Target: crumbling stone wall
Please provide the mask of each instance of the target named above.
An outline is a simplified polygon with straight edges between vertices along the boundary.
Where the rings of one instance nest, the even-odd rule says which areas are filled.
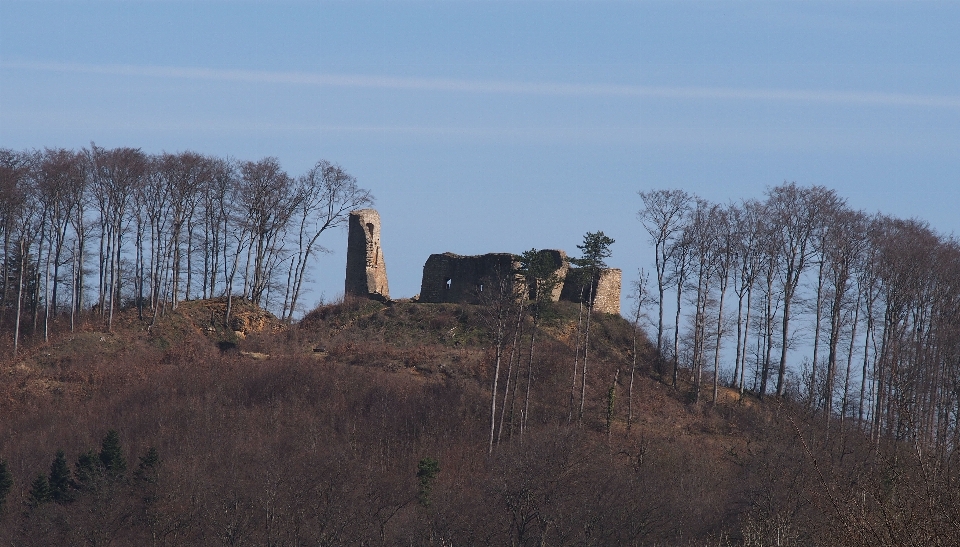
[[[541,255],[545,254],[549,256],[557,269],[558,282],[554,288],[551,296],[550,301],[558,301],[561,297],[563,287],[569,268],[569,262],[566,253],[562,250],[547,249],[539,251]],[[533,287],[531,287],[531,298],[535,297],[535,292]]]
[[[499,274],[509,274],[518,264],[518,256],[508,253],[495,253],[473,256],[464,256],[448,253],[430,255],[424,266],[421,289],[418,301],[431,303],[452,302],[478,303],[482,285]],[[600,271],[593,281],[594,310],[602,312],[620,314],[621,271],[617,269],[606,269]],[[541,250],[549,255],[557,266],[560,282],[551,295],[551,301],[564,300],[579,302],[583,283],[579,268],[570,268],[565,251],[560,250]],[[587,299],[590,293],[589,286],[583,293],[583,300]]]
[[[593,309],[604,313],[619,314],[622,277],[621,269],[608,268],[599,271],[592,281]],[[584,277],[590,275],[581,268],[570,268],[567,273],[563,286],[560,298],[565,301],[580,302],[582,298],[585,303],[590,296],[591,287],[585,283]]]
[[[516,265],[516,256],[509,253],[495,253],[473,256],[463,256],[449,253],[430,255],[424,266],[420,295],[418,301],[434,303],[449,302],[458,302],[477,303],[482,289],[482,285],[497,275],[510,275]]]
[[[362,209],[350,212],[348,227],[348,242],[345,284],[345,294],[360,296],[385,301],[390,300],[386,268],[380,243],[381,227],[379,213],[373,209]]]

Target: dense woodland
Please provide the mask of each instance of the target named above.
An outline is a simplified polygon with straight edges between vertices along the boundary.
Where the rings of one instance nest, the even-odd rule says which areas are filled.
[[[187,153],[150,156],[133,149],[91,148],[83,150],[0,151],[0,228],[3,234],[0,321],[5,343],[0,406],[0,545],[782,545],[955,545],[960,534],[960,475],[958,471],[960,247],[921,222],[853,211],[830,189],[785,184],[770,188],[763,200],[719,206],[674,189],[640,192],[638,229],[647,231],[656,257],[650,276],[642,272],[632,289],[629,319],[595,312],[590,304],[597,270],[605,267],[614,241],[601,232],[587,233],[573,262],[582,274],[582,303],[551,302],[557,267],[534,248],[519,255],[519,268],[486,279],[476,305],[381,302],[348,298],[292,319],[321,234],[373,198],[339,167],[323,160],[302,177],[289,177],[274,159],[242,162]]]
[[[821,187],[803,187],[790,183],[768,189],[765,199],[726,205],[713,204],[679,190],[641,191],[643,206],[640,217],[656,253],[654,299],[659,302],[654,322],[655,341],[667,367],[687,366],[695,370],[698,397],[704,371],[712,377],[715,395],[718,379],[763,397],[769,393],[798,400],[821,413],[825,422],[852,420],[876,441],[883,437],[925,444],[946,458],[958,447],[960,433],[960,245],[954,238],[942,236],[918,219],[907,220],[853,210],[834,191]],[[722,345],[736,346],[726,372],[720,362]],[[667,309],[676,312],[672,330],[664,316]],[[800,353],[803,362],[789,363],[788,356]]]
[[[237,161],[189,152],[149,155],[132,148],[104,149],[93,144],[84,150],[48,149],[41,151],[0,150],[0,225],[3,253],[0,299],[0,322],[13,318],[16,348],[25,321],[31,334],[49,335],[49,321],[67,315],[72,323],[80,310],[96,309],[110,330],[116,309],[132,306],[153,317],[185,299],[241,296],[263,307],[277,310],[288,321],[299,308],[302,290],[312,258],[325,250],[318,241],[322,232],[345,223],[349,211],[372,203],[373,196],[337,165],[322,160],[300,177],[290,177],[274,157],[255,161]]]

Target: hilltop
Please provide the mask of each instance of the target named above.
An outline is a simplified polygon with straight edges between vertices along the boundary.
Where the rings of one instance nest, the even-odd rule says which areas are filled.
[[[15,482],[0,520],[0,539],[17,544],[299,544],[489,544],[762,545],[772,537],[785,537],[784,543],[880,544],[900,538],[941,514],[916,507],[918,484],[907,481],[919,471],[906,452],[873,450],[865,437],[848,423],[825,436],[819,423],[790,401],[760,401],[723,388],[719,402],[691,404],[689,375],[676,390],[656,372],[654,353],[641,332],[632,402],[628,399],[634,330],[620,315],[594,315],[584,415],[580,425],[570,395],[579,308],[561,301],[541,329],[531,376],[529,411],[524,424],[528,339],[512,382],[519,385],[492,455],[487,456],[491,385],[496,352],[483,305],[427,304],[352,299],[317,309],[290,325],[243,301],[236,302],[228,323],[223,301],[187,301],[153,320],[124,309],[108,334],[94,317],[2,366],[0,452]],[[82,454],[103,444],[108,430],[118,431],[127,464],[125,473],[72,487],[70,501],[31,504],[32,480],[50,470],[56,450],[63,450],[72,469]]]

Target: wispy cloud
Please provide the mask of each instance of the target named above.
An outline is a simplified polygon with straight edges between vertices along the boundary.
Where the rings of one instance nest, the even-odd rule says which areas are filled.
[[[406,77],[345,74],[330,74],[290,71],[271,71],[155,66],[22,62],[0,62],[0,68],[7,69],[100,75],[288,85],[395,90],[456,92],[464,93],[559,96],[630,97],[678,100],[761,101],[776,102],[840,104],[859,106],[915,107],[945,109],[960,109],[960,96],[911,94],[864,91],[850,91],[709,87],[653,86],[621,84],[580,84],[549,82],[533,82]]]

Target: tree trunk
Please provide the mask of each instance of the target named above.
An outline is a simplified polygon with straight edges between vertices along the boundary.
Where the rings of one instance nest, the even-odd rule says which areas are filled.
[[[825,261],[821,260],[819,264],[817,290],[815,308],[815,318],[814,341],[810,381],[808,393],[808,403],[811,409],[816,409],[816,387],[817,379],[816,374],[819,348],[822,314],[821,310],[822,306],[823,273]]]
[[[722,324],[723,309],[727,282],[726,277],[721,279],[721,289],[717,322],[716,343],[714,366],[713,401],[714,406],[717,402],[718,396],[719,374],[719,357],[721,344]]]

